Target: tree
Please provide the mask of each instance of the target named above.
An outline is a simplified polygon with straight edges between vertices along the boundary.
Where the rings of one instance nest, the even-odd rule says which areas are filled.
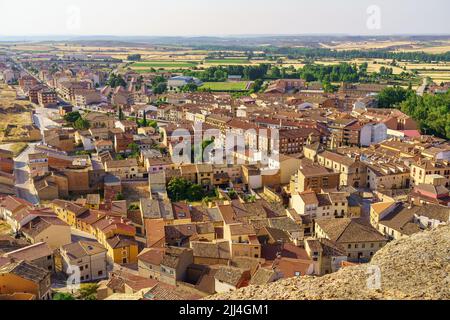
[[[396,106],[407,98],[409,93],[411,92],[401,87],[397,86],[393,87],[389,87],[385,88],[378,94],[377,98],[378,102],[378,106],[382,108],[391,108]]]
[[[142,124],[145,128],[147,126],[146,111],[144,109],[143,115],[143,119]]]
[[[128,55],[127,58],[127,60],[132,61],[140,61],[141,59],[141,54],[131,54],[133,55]]]
[[[228,192],[228,196],[233,200],[238,198],[238,194],[237,193],[234,189],[230,189]]]
[[[323,82],[322,84],[324,91],[324,92],[329,93],[333,93],[337,91],[337,88],[334,86],[329,82]]]
[[[281,72],[279,68],[275,66],[273,66],[270,70],[268,74],[269,77],[272,78],[277,79],[281,78]]]
[[[64,120],[70,123],[73,123],[81,117],[80,113],[77,111],[73,112],[70,112],[65,115],[64,116]]]
[[[73,125],[74,128],[78,130],[84,130],[89,129],[90,125],[88,121],[80,117],[80,118],[77,119]]]
[[[115,198],[116,202],[117,201],[125,200],[125,199],[122,193],[118,193]]]
[[[211,140],[206,140],[202,141],[201,145],[192,145],[191,148],[191,162],[194,163],[198,162],[202,162],[206,160],[204,156],[204,151],[207,147],[213,143],[214,143],[214,139],[209,139]],[[198,155],[198,157],[196,158],[194,157]]]
[[[189,187],[190,187],[190,183],[186,180],[182,178],[176,177],[170,180],[167,186],[167,190],[169,197],[172,201],[180,201],[186,199],[186,193]]]
[[[117,75],[113,73],[111,73],[109,78],[107,82],[107,84],[113,88],[115,88],[119,86],[123,86],[124,87],[126,86],[126,82],[125,81],[122,77],[121,75]]]
[[[184,85],[181,89],[182,92],[196,92],[198,90],[198,86],[194,83],[191,83]]]
[[[160,83],[158,84],[152,88],[154,94],[164,94],[162,93],[166,92],[167,88],[167,84],[165,83]]]
[[[434,94],[436,95],[426,94],[423,96],[418,96],[414,94],[409,94],[406,100],[401,103],[399,107],[402,111],[410,116],[420,124],[420,128],[428,134],[434,134],[443,138],[450,139],[450,90],[446,94]]]
[[[152,120],[148,122],[148,126],[152,127],[156,129],[157,129],[158,125],[157,121],[156,120]]]
[[[82,284],[78,293],[79,293],[80,299],[85,300],[96,300],[97,298],[97,294],[98,284],[94,283],[88,283],[86,284]]]
[[[254,195],[247,195],[244,197],[244,201],[247,203],[252,203],[256,202],[256,196]]]
[[[136,204],[130,204],[128,208],[129,211],[140,210],[140,206]]]
[[[167,186],[167,189],[169,197],[174,202],[186,200],[191,201],[200,201],[206,196],[205,192],[201,186],[197,184],[193,184],[193,183],[183,178],[176,177],[171,179]]]
[[[253,93],[257,93],[261,91],[264,83],[265,82],[261,79],[256,79],[253,84],[251,88],[251,90]]]
[[[122,108],[119,106],[118,109],[118,117],[120,121],[124,120],[125,118],[125,116],[124,116]]]
[[[200,185],[196,184],[193,184],[189,186],[189,187],[186,194],[186,199],[190,201],[198,201],[202,200],[204,196],[204,192],[202,187]]]
[[[53,295],[53,300],[75,300],[75,298],[72,294],[68,293],[59,292]]]
[[[137,158],[139,155],[140,150],[138,145],[134,142],[130,144],[129,143],[128,147],[131,151],[130,157],[135,158]]]

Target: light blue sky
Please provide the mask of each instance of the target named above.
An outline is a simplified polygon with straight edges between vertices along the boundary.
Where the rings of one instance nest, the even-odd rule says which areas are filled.
[[[172,35],[226,35],[249,34],[329,34],[333,33],[360,34],[450,34],[450,24],[449,20],[450,0],[283,0],[104,0],[0,0],[0,35],[8,36],[23,35]],[[377,5],[380,9],[380,29],[371,29],[367,27],[367,8],[372,5]]]

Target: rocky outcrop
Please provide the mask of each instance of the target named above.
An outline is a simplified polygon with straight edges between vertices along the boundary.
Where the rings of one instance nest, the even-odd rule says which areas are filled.
[[[369,264],[347,267],[335,273],[321,277],[306,277],[287,279],[261,286],[250,286],[233,292],[207,297],[211,299],[224,300],[263,299],[275,300],[334,299],[450,299],[450,226],[444,226],[432,231],[422,232],[406,238],[391,242],[382,249],[378,251]]]

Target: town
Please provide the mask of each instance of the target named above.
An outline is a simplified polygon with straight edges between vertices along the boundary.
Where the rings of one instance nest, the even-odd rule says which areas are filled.
[[[320,277],[369,262],[386,244],[450,223],[450,53],[385,52],[360,50],[361,56],[342,57],[345,51],[305,52],[302,47],[287,54],[275,48],[246,50],[184,47],[126,45],[47,42],[0,44],[0,300],[195,300],[249,286],[263,285],[289,278]],[[437,72],[423,74],[428,66]]]

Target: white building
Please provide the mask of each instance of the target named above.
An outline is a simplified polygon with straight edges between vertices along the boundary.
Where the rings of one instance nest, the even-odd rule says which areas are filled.
[[[363,146],[368,146],[379,143],[387,139],[387,126],[383,123],[370,123],[368,124],[367,124],[361,128],[360,139],[360,145]]]
[[[185,76],[176,76],[169,79],[167,85],[169,89],[173,89],[182,87],[189,84],[194,84],[201,87],[202,83],[199,79],[193,77]]]

